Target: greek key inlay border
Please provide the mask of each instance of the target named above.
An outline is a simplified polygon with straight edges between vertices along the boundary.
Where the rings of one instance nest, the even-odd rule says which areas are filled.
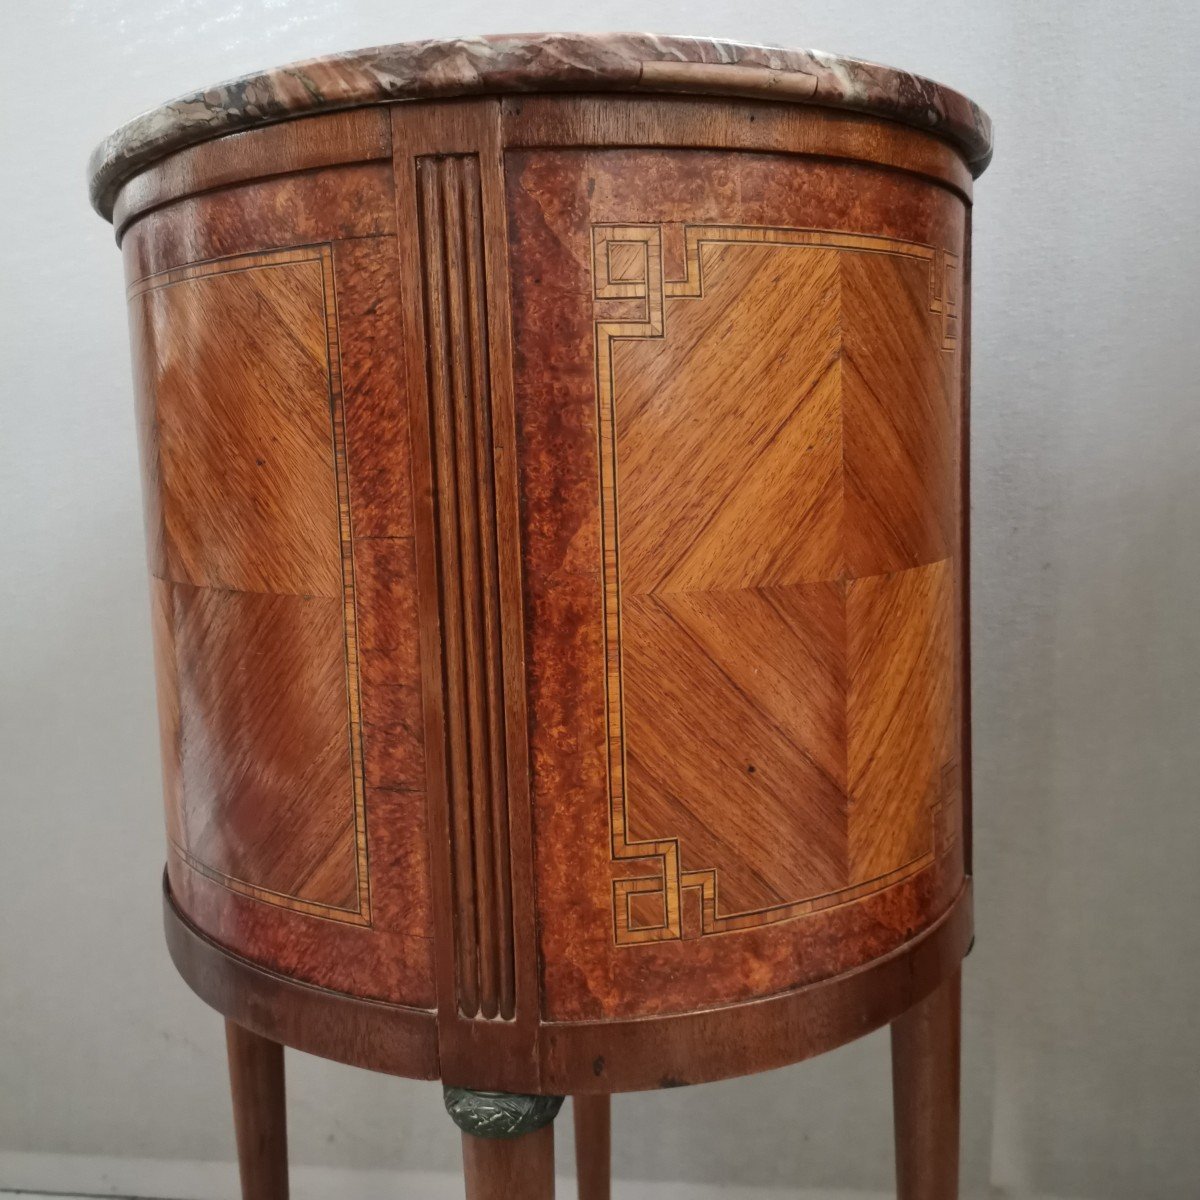
[[[959,256],[941,248],[884,237],[821,230],[733,225],[683,225],[685,277],[679,280],[666,278],[661,224],[601,224],[592,226],[593,297],[599,313],[604,301],[644,301],[644,312],[632,318],[596,320],[596,377],[600,454],[607,763],[612,861],[652,862],[654,874],[619,878],[613,881],[614,935],[619,946],[682,938],[682,893],[691,888],[699,892],[703,935],[732,932],[780,922],[853,901],[899,883],[928,866],[956,840],[954,765],[945,767],[931,809],[930,850],[888,874],[816,897],[733,914],[720,913],[717,870],[683,870],[678,838],[631,840],[628,833],[621,653],[621,595],[616,508],[616,474],[614,343],[618,340],[665,337],[667,299],[698,299],[704,297],[703,247],[707,245],[750,244],[835,250],[903,256],[927,264],[929,283],[929,313],[941,322],[941,350],[952,353],[958,348],[961,274]],[[634,897],[662,893],[662,924],[635,925],[632,910]]]

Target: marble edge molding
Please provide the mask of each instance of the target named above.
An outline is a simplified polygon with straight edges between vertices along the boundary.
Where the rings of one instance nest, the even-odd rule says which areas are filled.
[[[876,115],[933,133],[954,145],[977,176],[991,157],[991,122],[984,112],[960,92],[920,76],[870,62],[814,51],[761,46],[707,38],[623,33],[503,35],[400,43],[318,58],[251,74],[179,98],[134,118],[103,141],[89,159],[90,198],[95,209],[110,221],[118,190],[134,175],[181,148],[257,126],[318,113],[388,102],[511,93],[606,91],[730,95],[813,104]]]

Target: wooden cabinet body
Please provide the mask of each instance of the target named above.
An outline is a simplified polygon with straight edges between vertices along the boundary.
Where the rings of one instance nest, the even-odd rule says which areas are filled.
[[[142,445],[168,831],[167,912],[171,952],[194,989],[237,1022],[271,1039],[363,1066],[478,1088],[535,1093],[605,1092],[697,1082],[793,1062],[887,1023],[955,974],[970,938],[966,601],[966,402],[971,172],[962,144],[876,113],[769,98],[757,81],[732,95],[633,94],[633,89],[451,96],[312,113],[180,147],[131,173],[112,194],[125,261]]]

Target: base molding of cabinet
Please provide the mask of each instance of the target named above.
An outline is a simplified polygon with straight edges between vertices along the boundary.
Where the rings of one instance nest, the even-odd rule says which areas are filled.
[[[221,947],[193,925],[177,906],[164,875],[163,907],[166,942],[175,966],[191,988],[222,1015],[254,1033],[292,1048],[352,1065],[417,1079],[437,1079],[439,1074],[436,1015],[432,1010],[423,1010],[369,1000],[299,982],[266,969]]]
[[[697,1084],[777,1068],[818,1055],[886,1025],[930,993],[957,969],[972,939],[973,920],[970,878],[945,913],[927,931],[867,966],[805,987],[741,1005],[634,1020],[543,1024],[539,1031],[537,1055],[521,1085],[527,1092],[546,1094],[600,1094]],[[366,1069],[469,1087],[473,1081],[445,1076],[439,1062],[435,1012],[353,997],[288,979],[229,952],[201,932],[179,910],[164,879],[164,925],[171,958],[189,986],[214,1009],[253,1032],[290,1047]]]

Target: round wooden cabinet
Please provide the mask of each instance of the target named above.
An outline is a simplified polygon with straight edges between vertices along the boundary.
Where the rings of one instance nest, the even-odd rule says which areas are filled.
[[[125,257],[144,477],[169,848],[164,908],[171,954],[190,986],[228,1018],[246,1197],[285,1194],[280,1045],[447,1085],[447,1106],[464,1129],[471,1196],[549,1196],[555,1098],[577,1095],[584,1198],[606,1195],[607,1092],[695,1083],[792,1063],[892,1021],[901,1197],[940,1200],[957,1194],[958,967],[970,940],[966,603],[966,402],[971,181],[990,155],[988,119],[958,93],[902,72],[826,55],[680,38],[626,35],[499,38],[400,45],[310,62],[215,87],[137,119],[99,147],[91,168],[95,206],[114,222]]]

